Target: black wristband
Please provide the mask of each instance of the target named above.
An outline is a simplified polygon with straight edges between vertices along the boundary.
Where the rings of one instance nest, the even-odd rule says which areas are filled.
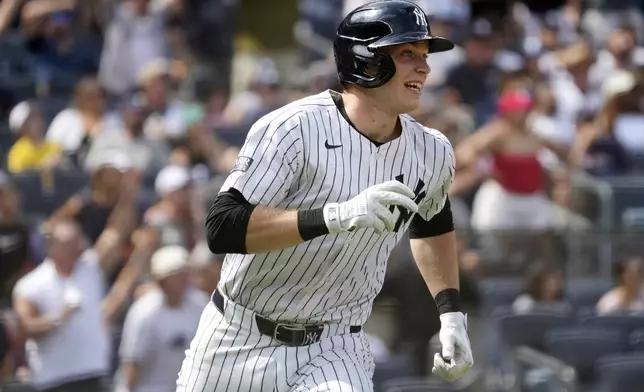
[[[329,230],[325,222],[323,210],[322,208],[310,210],[298,210],[298,228],[301,238],[306,241],[310,240],[323,235],[329,234]]]
[[[455,312],[462,312],[460,301],[460,295],[458,290],[453,288],[443,290],[436,295],[435,300],[439,315],[446,313]]]

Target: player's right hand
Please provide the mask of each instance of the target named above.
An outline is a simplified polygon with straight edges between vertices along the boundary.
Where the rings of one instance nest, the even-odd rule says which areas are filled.
[[[324,208],[325,222],[331,234],[352,231],[365,228],[372,228],[379,234],[393,231],[396,223],[397,216],[389,210],[390,206],[399,206],[413,213],[418,212],[418,206],[413,200],[415,196],[413,191],[400,182],[392,180],[387,182],[370,187],[352,199],[342,203],[328,203]]]

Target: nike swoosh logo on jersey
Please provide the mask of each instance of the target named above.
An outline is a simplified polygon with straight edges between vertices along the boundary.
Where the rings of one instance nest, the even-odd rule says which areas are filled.
[[[341,147],[343,145],[329,145],[328,141],[329,140],[325,141],[325,147],[328,149],[333,149]]]

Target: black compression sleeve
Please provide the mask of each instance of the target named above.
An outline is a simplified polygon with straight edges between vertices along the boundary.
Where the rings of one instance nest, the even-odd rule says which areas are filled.
[[[448,197],[442,210],[434,216],[429,221],[425,221],[418,213],[414,216],[410,225],[409,232],[410,238],[414,239],[417,238],[423,238],[439,236],[445,234],[454,230],[454,225],[450,201]]]
[[[254,205],[250,204],[240,192],[234,188],[230,188],[228,191],[220,193],[216,198],[210,209],[205,223],[206,229],[206,235],[209,248],[213,253],[218,254],[232,253],[235,254],[246,254],[246,234],[251,215],[255,207]]]

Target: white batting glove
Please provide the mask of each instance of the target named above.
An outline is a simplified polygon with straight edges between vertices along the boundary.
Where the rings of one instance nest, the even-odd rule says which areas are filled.
[[[413,213],[417,213],[418,207],[414,200],[415,195],[407,186],[395,180],[391,180],[368,188],[352,199],[342,203],[330,203],[324,206],[323,210],[325,222],[331,234],[353,231],[357,229],[372,228],[380,235],[386,231],[393,231],[396,221],[396,215],[389,210],[389,206],[394,205],[402,207]]]
[[[441,326],[439,337],[442,347],[442,352],[435,354],[432,372],[446,381],[450,382],[459,378],[473,366],[473,357],[467,332],[467,316],[460,312],[453,312],[451,313],[445,313],[440,316]]]

